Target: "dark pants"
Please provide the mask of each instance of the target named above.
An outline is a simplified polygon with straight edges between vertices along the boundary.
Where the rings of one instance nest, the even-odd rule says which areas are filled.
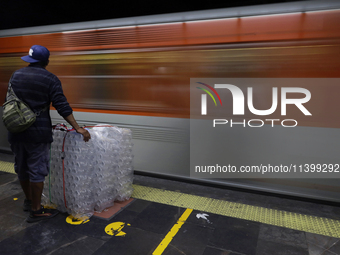
[[[11,149],[15,156],[15,162],[14,167],[20,181],[30,180],[30,182],[44,182],[45,178],[49,173],[49,165],[50,155],[49,151],[50,147],[50,143],[25,143],[17,142],[11,144]]]

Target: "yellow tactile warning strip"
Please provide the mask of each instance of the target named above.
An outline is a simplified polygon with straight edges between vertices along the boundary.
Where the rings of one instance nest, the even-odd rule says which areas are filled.
[[[132,196],[135,198],[175,206],[197,210],[204,212],[208,212],[220,215],[258,222],[282,227],[302,231],[333,237],[340,238],[340,221],[331,219],[306,215],[285,211],[275,210],[262,207],[254,206],[221,200],[187,194],[171,191],[147,187],[138,185],[134,185],[134,192]]]
[[[134,189],[133,198],[141,199],[154,202],[192,209],[204,212],[208,212],[220,215],[258,222],[312,233],[339,238],[340,238],[340,221],[331,219],[278,210],[232,202],[182,193],[137,185],[133,185]],[[9,162],[0,161],[0,171],[14,173],[14,164]]]
[[[14,163],[2,161],[0,161],[0,171],[11,173],[14,173],[15,175],[14,167]]]

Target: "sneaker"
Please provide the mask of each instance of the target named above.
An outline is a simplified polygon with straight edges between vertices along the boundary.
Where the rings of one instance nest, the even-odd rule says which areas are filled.
[[[42,206],[40,210],[36,211],[31,211],[29,216],[26,221],[29,223],[37,222],[38,221],[42,220],[49,219],[55,216],[59,213],[59,211],[55,209],[46,209]]]
[[[31,209],[32,201],[30,200],[25,199],[24,201],[23,210],[26,211],[31,211]]]

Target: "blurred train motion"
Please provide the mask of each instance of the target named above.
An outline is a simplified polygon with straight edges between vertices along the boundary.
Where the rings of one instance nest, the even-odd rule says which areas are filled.
[[[134,163],[135,170],[146,173],[189,180],[189,134],[190,100],[189,90],[190,78],[202,77],[207,78],[340,78],[340,1],[304,1],[296,2],[170,14],[25,28],[4,30],[0,31],[0,101],[3,105],[9,79],[13,71],[27,64],[19,58],[27,53],[31,45],[38,44],[43,45],[51,51],[50,63],[47,69],[59,77],[68,100],[75,112],[75,116],[79,123],[89,125],[104,123],[130,128],[133,133],[135,158]],[[340,202],[340,179],[206,179],[201,181],[223,185]],[[338,116],[339,88],[325,88],[321,85],[312,92],[322,95],[324,100],[312,109],[316,116],[313,122],[303,124],[302,133],[313,131],[339,135],[340,122]],[[5,129],[1,123],[0,149],[9,151]],[[51,115],[54,123],[64,122],[51,107]],[[334,119],[329,122],[324,114],[326,108]],[[325,154],[333,148],[323,148]]]

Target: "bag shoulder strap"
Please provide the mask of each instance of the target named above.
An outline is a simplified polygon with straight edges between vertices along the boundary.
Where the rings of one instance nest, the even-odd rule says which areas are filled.
[[[7,92],[5,102],[9,100],[14,98],[18,98],[15,93],[12,87],[11,82],[11,81],[13,77],[14,73],[11,76],[11,77],[9,81]]]
[[[13,77],[14,73],[13,73],[9,81],[8,88],[6,96],[6,98],[5,102],[9,100],[14,99],[22,101],[22,100],[17,97],[12,87],[11,81]],[[33,111],[37,117],[38,116],[40,115],[40,114],[48,109],[50,105],[48,105],[42,108],[42,109],[37,111]]]

